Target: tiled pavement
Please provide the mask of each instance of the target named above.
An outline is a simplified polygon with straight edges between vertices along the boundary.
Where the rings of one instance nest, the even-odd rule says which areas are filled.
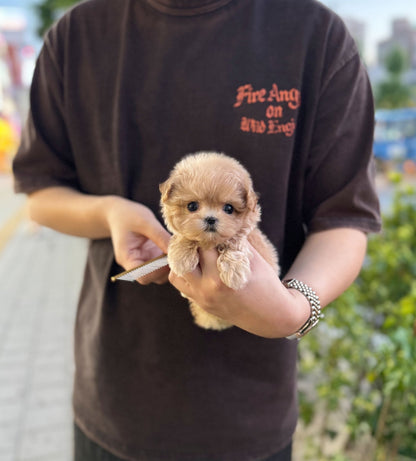
[[[20,211],[25,198],[12,195],[10,178],[2,176],[0,180],[0,461],[67,461],[71,460],[72,428],[71,394],[73,369],[72,350],[72,336],[75,311],[86,251],[86,242],[81,239],[65,236],[44,228],[37,227],[23,218]]]

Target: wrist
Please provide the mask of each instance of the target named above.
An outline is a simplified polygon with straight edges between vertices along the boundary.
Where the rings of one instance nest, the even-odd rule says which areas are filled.
[[[290,304],[288,307],[290,310],[290,325],[288,325],[288,336],[299,330],[308,320],[311,314],[311,308],[310,304],[307,299],[303,294],[296,290],[290,289],[286,287],[287,294],[290,300]]]
[[[106,196],[100,197],[97,203],[98,214],[104,228],[108,235],[111,236],[113,226],[119,219],[120,207],[126,199],[122,197],[113,195]]]
[[[295,290],[303,296],[307,301],[309,305],[310,311],[309,317],[304,324],[293,333],[286,338],[288,339],[300,339],[305,335],[313,328],[317,325],[319,321],[322,316],[321,311],[321,306],[319,297],[313,289],[302,281],[295,279],[287,279],[282,282],[285,287],[290,290]]]

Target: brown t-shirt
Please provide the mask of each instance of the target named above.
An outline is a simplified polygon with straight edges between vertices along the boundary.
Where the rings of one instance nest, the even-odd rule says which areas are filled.
[[[48,33],[36,67],[31,94],[31,111],[14,167],[17,191],[29,192],[54,185],[68,185],[89,194],[116,194],[144,203],[159,216],[159,185],[182,155],[203,150],[219,150],[240,160],[251,173],[263,210],[261,227],[279,250],[284,275],[301,247],[307,233],[338,227],[354,227],[367,232],[380,230],[377,199],[373,187],[371,156],[374,113],[369,83],[355,46],[339,17],[314,0],[89,0],[73,8]],[[260,338],[235,327],[222,332],[206,331],[194,325],[187,303],[172,286],[142,286],[125,282],[110,283],[110,276],[122,270],[115,264],[110,240],[91,241],[76,323],[76,368],[74,404],[76,422],[95,441],[115,453],[130,460],[217,461],[244,461],[260,459],[281,449],[290,441],[296,424],[296,341]]]

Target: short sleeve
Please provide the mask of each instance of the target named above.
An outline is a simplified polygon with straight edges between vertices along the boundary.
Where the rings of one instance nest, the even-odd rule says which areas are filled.
[[[46,39],[37,61],[30,91],[30,107],[27,121],[22,134],[21,143],[13,163],[13,169],[16,192],[30,193],[36,190],[53,186],[67,186],[77,188],[77,178],[65,121],[65,103],[62,72],[59,62],[54,53],[50,38],[51,32]]]
[[[381,226],[379,203],[374,184],[375,174],[372,152],[374,125],[374,109],[372,93],[366,72],[357,53],[343,63],[328,78],[324,85],[320,96],[305,181],[303,216],[309,233],[339,227],[352,227],[368,232],[378,232]]]

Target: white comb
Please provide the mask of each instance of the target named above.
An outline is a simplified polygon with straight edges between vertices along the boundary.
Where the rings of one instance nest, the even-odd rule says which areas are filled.
[[[118,280],[133,282],[140,278],[153,272],[163,267],[168,265],[167,257],[166,255],[162,255],[158,257],[148,261],[132,269],[128,270],[116,275],[111,277],[111,281],[114,282]]]

